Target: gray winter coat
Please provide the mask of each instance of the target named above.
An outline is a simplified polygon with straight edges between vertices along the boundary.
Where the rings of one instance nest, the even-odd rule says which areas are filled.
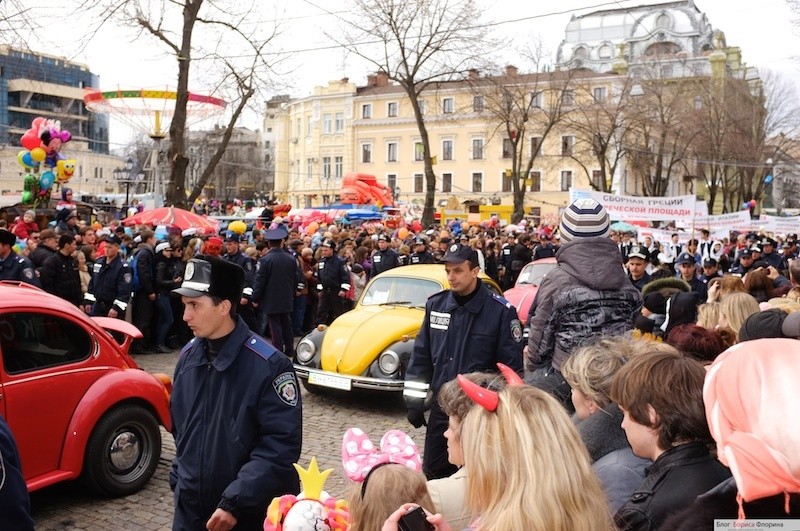
[[[542,281],[530,311],[529,353],[526,368],[531,371],[551,363],[558,370],[574,349],[591,343],[599,337],[620,335],[630,330],[634,319],[643,304],[640,292],[632,285],[623,268],[621,254],[615,243],[608,238],[580,238],[563,245],[556,254],[558,264]]]

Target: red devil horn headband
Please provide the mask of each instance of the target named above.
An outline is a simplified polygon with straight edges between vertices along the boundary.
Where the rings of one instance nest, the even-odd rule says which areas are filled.
[[[499,397],[497,392],[483,387],[471,381],[462,375],[457,375],[458,381],[465,394],[477,404],[481,405],[482,407],[491,412],[496,411],[499,401]],[[524,385],[523,381],[515,371],[502,363],[498,363],[497,365],[509,385]]]

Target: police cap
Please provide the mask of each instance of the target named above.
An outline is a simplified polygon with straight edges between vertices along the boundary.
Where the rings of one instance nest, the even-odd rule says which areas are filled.
[[[331,249],[335,249],[335,245],[333,241],[329,239],[326,239],[322,241],[320,245],[323,247],[329,248]]]
[[[644,247],[640,246],[633,246],[630,250],[628,254],[628,258],[639,258],[646,261],[649,259],[649,254],[648,250]]]
[[[444,263],[461,263],[468,260],[470,261],[473,267],[478,267],[479,264],[477,252],[467,245],[456,243],[449,246],[442,260]]]
[[[280,241],[288,238],[288,231],[282,226],[277,228],[264,231],[263,234],[264,239],[268,241]]]
[[[16,237],[13,233],[9,231],[4,229],[0,229],[0,244],[3,244],[11,246],[15,245],[16,241]]]
[[[676,262],[677,265],[686,264],[693,264],[695,263],[695,259],[691,254],[687,253],[681,253]]]
[[[388,242],[390,241],[389,237],[385,234],[380,234],[378,237],[378,241],[383,241]]]
[[[186,267],[184,279],[180,288],[175,289],[172,293],[191,298],[195,298],[203,296],[218,297],[224,300],[239,301],[244,284],[245,274],[243,269],[235,263],[215,257],[204,255],[200,255],[189,260]]]
[[[120,238],[114,234],[107,236],[106,240],[106,244],[121,245],[122,242]]]
[[[232,242],[239,243],[241,239],[239,234],[235,233],[231,233],[225,238],[225,242]]]

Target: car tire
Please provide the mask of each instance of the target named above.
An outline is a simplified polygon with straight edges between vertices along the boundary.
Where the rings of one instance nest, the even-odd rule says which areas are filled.
[[[154,473],[161,455],[161,437],[158,421],[149,411],[139,406],[126,405],[109,411],[97,423],[90,437],[86,450],[83,474],[83,478],[88,487],[102,496],[117,497],[128,495],[140,491]]]

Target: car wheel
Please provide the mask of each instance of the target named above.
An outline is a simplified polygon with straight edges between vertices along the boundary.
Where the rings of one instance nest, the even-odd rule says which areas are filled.
[[[86,450],[83,477],[89,487],[101,495],[111,497],[125,496],[139,491],[154,474],[161,454],[161,437],[158,421],[150,412],[140,406],[122,406],[107,413],[100,419],[90,437]]]

